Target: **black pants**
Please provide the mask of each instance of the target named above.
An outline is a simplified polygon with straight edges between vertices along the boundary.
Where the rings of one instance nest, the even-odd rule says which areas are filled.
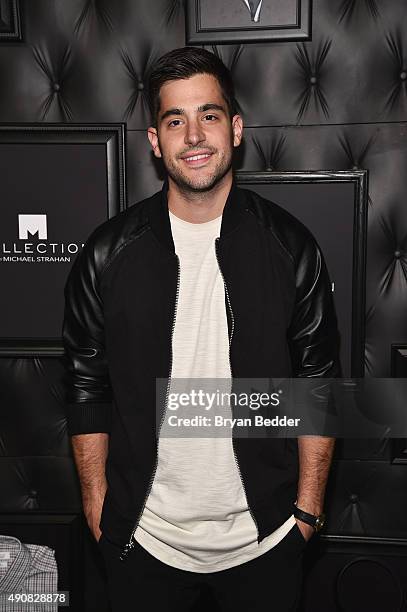
[[[103,556],[107,572],[109,595],[113,612],[143,612],[147,610],[154,612],[188,612],[199,598],[202,589],[209,588],[217,601],[222,612],[294,612],[299,602],[302,579],[302,558],[306,542],[296,524],[285,537],[273,548],[256,558],[228,569],[209,573],[199,573],[181,570],[168,565],[158,560],[137,543],[125,561],[120,561],[119,556],[121,549],[102,535],[99,541],[99,548]]]

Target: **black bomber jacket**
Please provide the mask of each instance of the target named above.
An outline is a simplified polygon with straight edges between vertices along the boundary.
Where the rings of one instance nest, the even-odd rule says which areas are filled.
[[[172,340],[178,296],[179,261],[174,249],[167,203],[167,182],[162,191],[125,210],[98,226],[89,237],[73,265],[66,283],[63,331],[66,365],[66,394],[68,429],[70,435],[109,432],[109,449],[106,464],[107,488],[99,527],[109,540],[122,547],[121,560],[125,559],[134,545],[134,534],[151,488],[157,466],[156,403],[156,377],[171,377]],[[296,219],[282,208],[251,191],[238,188],[234,182],[223,211],[220,235],[215,241],[216,255],[225,286],[225,304],[228,325],[230,366],[233,378],[302,377],[340,377],[337,323],[328,273],[320,250],[310,232]],[[297,492],[298,470],[298,446],[296,438],[255,439],[233,438],[233,448],[249,508],[257,529],[259,542],[284,522],[292,513]]]

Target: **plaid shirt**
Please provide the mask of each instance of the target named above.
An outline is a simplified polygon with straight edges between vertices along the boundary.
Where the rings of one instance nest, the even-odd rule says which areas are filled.
[[[43,546],[28,544],[24,544],[14,537],[4,535],[0,535],[0,612],[58,612],[58,603],[39,603],[33,604],[8,601],[5,594],[18,593],[56,593],[58,589],[58,571],[53,549]]]

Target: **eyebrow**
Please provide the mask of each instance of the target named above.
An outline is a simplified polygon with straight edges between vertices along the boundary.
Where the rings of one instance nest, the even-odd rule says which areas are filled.
[[[205,112],[209,110],[216,110],[222,112],[226,114],[226,111],[224,106],[214,103],[207,103],[198,107],[198,112]],[[185,114],[184,108],[171,108],[164,112],[160,119],[160,122],[164,121],[167,117],[172,116],[181,116]]]

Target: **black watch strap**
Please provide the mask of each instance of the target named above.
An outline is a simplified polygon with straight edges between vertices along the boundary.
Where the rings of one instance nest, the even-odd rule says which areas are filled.
[[[322,512],[320,515],[313,515],[304,511],[300,509],[296,506],[294,506],[294,511],[293,513],[296,518],[309,525],[313,527],[315,531],[319,531],[323,527],[325,520],[325,516]]]

